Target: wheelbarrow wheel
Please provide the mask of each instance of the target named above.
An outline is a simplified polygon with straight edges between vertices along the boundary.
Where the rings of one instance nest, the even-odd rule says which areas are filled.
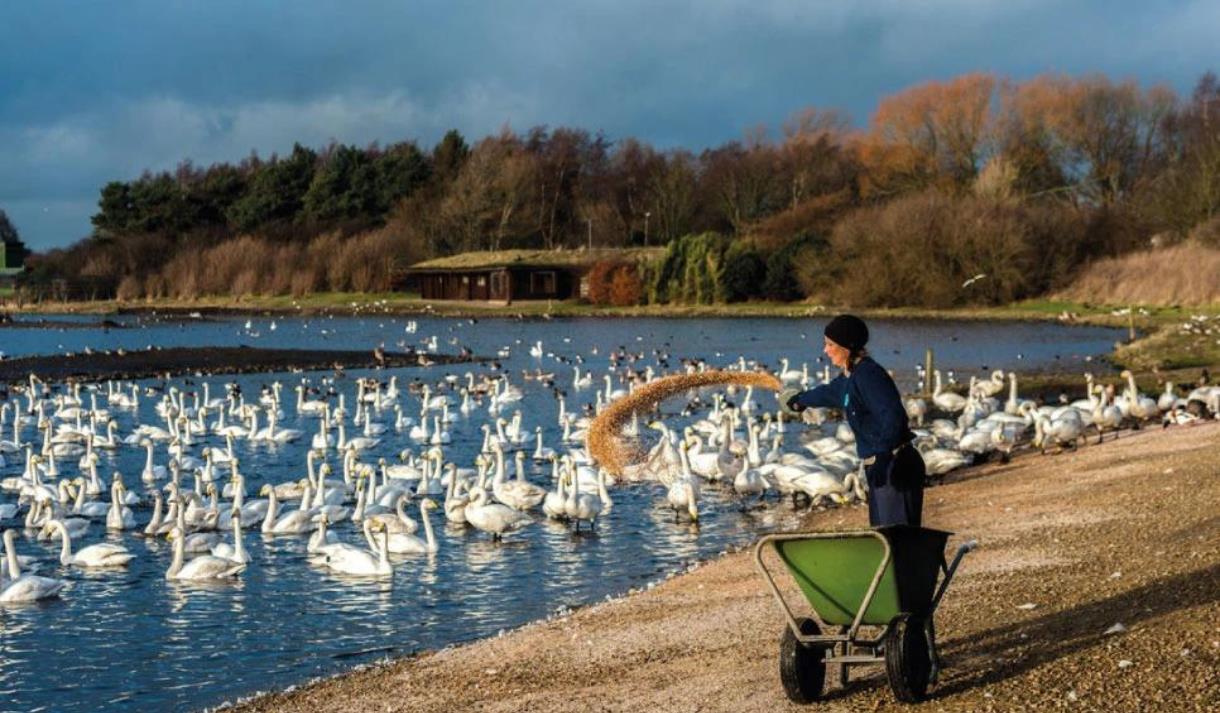
[[[782,685],[787,696],[791,701],[801,704],[812,703],[820,697],[824,688],[826,672],[825,655],[825,647],[809,646],[801,643],[792,632],[791,627],[785,626],[780,645],[780,676]],[[822,633],[815,621],[806,618],[796,620],[802,635],[817,635]]]
[[[891,623],[885,639],[885,657],[888,680],[895,698],[903,703],[916,703],[926,699],[931,673],[931,660],[923,620],[908,614],[899,614]]]

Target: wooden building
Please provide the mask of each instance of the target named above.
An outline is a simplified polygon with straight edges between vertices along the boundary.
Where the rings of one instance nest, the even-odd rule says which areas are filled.
[[[417,289],[423,299],[442,300],[486,301],[504,303],[526,300],[564,300],[580,298],[588,293],[583,279],[591,267],[601,261],[625,262],[656,258],[663,254],[663,248],[635,248],[629,249],[559,250],[517,250],[467,253],[426,261],[412,266],[406,271],[403,287]]]

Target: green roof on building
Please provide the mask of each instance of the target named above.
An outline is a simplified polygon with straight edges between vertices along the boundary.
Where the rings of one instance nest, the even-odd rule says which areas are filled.
[[[587,267],[602,261],[618,261],[629,262],[658,259],[663,256],[665,248],[659,247],[643,248],[611,248],[544,250],[513,250],[468,252],[421,262],[410,266],[410,270],[473,270],[509,267]]]

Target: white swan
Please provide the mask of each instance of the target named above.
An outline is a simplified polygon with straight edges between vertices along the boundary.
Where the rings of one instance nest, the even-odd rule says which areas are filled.
[[[388,558],[388,533],[376,523],[369,521],[364,524],[366,536],[371,538],[371,531],[379,530],[381,534],[378,550],[375,554],[343,543],[323,547],[319,557],[314,558],[314,562],[325,566],[333,571],[344,574],[360,576],[392,576],[393,570]]]
[[[238,516],[229,518],[233,529],[234,542],[230,545],[226,542],[222,542],[211,548],[211,555],[220,558],[247,565],[250,561],[250,557],[244,546],[242,534],[242,518]]]
[[[130,508],[123,505],[123,493],[125,489],[116,472],[111,488],[111,505],[106,516],[107,529],[114,530],[125,530],[135,527],[135,522],[133,514]]]
[[[580,494],[580,480],[577,476],[572,481],[572,490],[568,493],[565,505],[565,513],[579,533],[580,520],[585,520],[589,522],[591,527],[595,526],[596,519],[600,514],[603,508],[600,498],[595,494]]]
[[[532,518],[524,513],[499,503],[489,503],[486,491],[477,487],[473,492],[472,500],[465,506],[464,510],[467,523],[482,531],[490,533],[495,541],[500,540],[504,534],[520,529],[532,523]]]
[[[5,553],[10,575],[10,581],[0,587],[0,604],[16,604],[27,603],[57,597],[67,584],[67,581],[33,575],[22,575],[14,544],[15,530],[6,530],[3,535]]]
[[[59,532],[62,539],[62,546],[60,558],[61,564],[89,568],[114,567],[126,566],[136,556],[123,546],[110,543],[99,543],[82,548],[74,554],[72,548],[71,539],[67,529],[60,520],[51,520],[48,524],[51,528]]]
[[[425,532],[425,538],[406,533],[389,533],[383,522],[381,526],[388,536],[388,551],[397,554],[431,554],[437,552],[439,548],[428,514],[429,511],[437,508],[436,502],[427,498],[420,500],[420,516]],[[370,548],[373,544],[370,540]]]
[[[247,564],[211,555],[202,555],[184,563],[185,555],[185,545],[183,533],[177,526],[170,531],[168,539],[173,543],[173,559],[166,573],[166,580],[208,581],[227,580],[235,577],[247,568]]]

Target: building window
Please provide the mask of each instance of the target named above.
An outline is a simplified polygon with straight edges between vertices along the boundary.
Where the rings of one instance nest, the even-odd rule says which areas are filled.
[[[476,278],[476,286],[481,287],[486,287],[486,276],[481,275]]]
[[[546,271],[542,272],[532,272],[530,276],[530,281],[531,293],[538,294],[554,294],[556,291],[556,273],[553,271]]]
[[[467,275],[463,275],[461,279],[462,284],[464,285],[468,285],[470,280],[469,276]]]
[[[503,294],[507,291],[505,285],[505,274],[502,272],[496,272],[491,275],[491,289],[493,296],[502,297],[507,295]]]

